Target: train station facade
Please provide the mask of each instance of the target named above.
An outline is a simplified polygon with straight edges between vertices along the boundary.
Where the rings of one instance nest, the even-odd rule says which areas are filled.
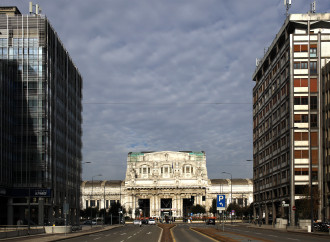
[[[212,200],[219,194],[226,194],[226,204],[234,202],[241,206],[248,206],[252,202],[253,196],[253,187],[251,179],[209,179],[207,173],[205,152],[180,151],[176,152],[172,151],[162,151],[158,152],[129,152],[127,160],[127,164],[126,177],[124,181],[83,181],[82,186],[81,206],[83,210],[89,206],[108,209],[115,202],[120,202],[122,206],[126,209],[128,216],[135,217],[136,211],[140,214],[147,217],[162,217],[165,215],[176,217],[182,217],[186,216],[189,209],[192,205],[200,205],[205,206],[207,212],[212,205]]]

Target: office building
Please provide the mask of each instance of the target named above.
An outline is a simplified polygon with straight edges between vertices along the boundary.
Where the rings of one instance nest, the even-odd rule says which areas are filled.
[[[289,220],[291,225],[296,225],[298,219],[310,219],[311,213],[306,202],[310,197],[310,187],[313,187],[314,210],[313,218],[321,220],[329,217],[329,203],[325,196],[324,161],[324,137],[323,115],[322,111],[324,107],[323,90],[324,86],[321,75],[321,70],[329,60],[330,52],[330,14],[309,13],[307,14],[293,14],[289,15],[262,59],[257,61],[257,66],[253,76],[255,83],[253,90],[253,150],[254,162],[253,166],[254,194],[254,202],[255,216],[262,218],[267,222],[271,217],[274,223],[276,218],[285,218]]]
[[[5,211],[0,216],[0,224],[15,224],[20,220],[27,224],[37,224],[42,225],[47,222],[63,222],[65,213],[68,221],[74,223],[79,221],[82,145],[81,137],[82,133],[81,125],[82,121],[82,79],[80,74],[51,24],[45,16],[38,14],[38,10],[28,15],[22,15],[16,7],[0,7],[0,66],[1,70],[0,111],[1,124],[0,131],[0,162],[1,166],[0,189],[1,209]]]

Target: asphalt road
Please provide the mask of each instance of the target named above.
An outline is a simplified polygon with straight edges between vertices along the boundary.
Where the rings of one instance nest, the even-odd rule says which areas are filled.
[[[210,239],[207,237],[199,233],[189,229],[191,228],[189,227],[194,227],[189,225],[183,224],[179,224],[174,228],[172,229],[173,235],[176,242],[214,242],[214,240]]]
[[[101,232],[70,239],[64,241],[71,242],[91,242],[89,241],[98,242],[126,242],[124,241],[135,242],[148,241],[152,242],[153,241],[157,242],[160,236],[161,230],[158,226],[154,225],[143,225],[141,226],[129,224],[124,226]]]
[[[265,229],[253,228],[242,225],[228,225],[226,226],[225,227],[225,232],[230,232],[244,236],[248,236],[253,238],[266,240],[268,241],[295,242],[305,242],[316,241],[321,242],[325,241],[329,242],[330,240],[330,236],[322,236],[310,234],[302,233],[298,233],[282,231]]]

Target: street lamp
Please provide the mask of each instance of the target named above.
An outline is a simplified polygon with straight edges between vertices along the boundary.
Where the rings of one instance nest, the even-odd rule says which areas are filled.
[[[231,179],[231,203],[233,203],[232,196],[232,174],[227,172],[223,172],[221,173],[230,175]],[[232,217],[233,217],[231,213],[231,224],[232,222]]]
[[[92,203],[91,205],[93,194],[93,185],[94,177],[101,176],[103,175],[101,174],[97,174],[99,175],[92,176],[92,189],[90,202],[91,212],[91,228],[93,223],[92,216]]]

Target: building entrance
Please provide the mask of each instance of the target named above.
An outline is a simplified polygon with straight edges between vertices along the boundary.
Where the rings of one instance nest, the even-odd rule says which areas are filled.
[[[139,214],[143,217],[150,217],[150,199],[139,199],[138,202],[140,211],[142,211],[142,215],[141,213]]]
[[[169,220],[172,216],[172,199],[161,199],[161,217],[167,220],[168,218]]]
[[[190,199],[184,198],[183,201],[183,217],[188,217],[190,212],[191,206],[193,205],[193,201]]]

